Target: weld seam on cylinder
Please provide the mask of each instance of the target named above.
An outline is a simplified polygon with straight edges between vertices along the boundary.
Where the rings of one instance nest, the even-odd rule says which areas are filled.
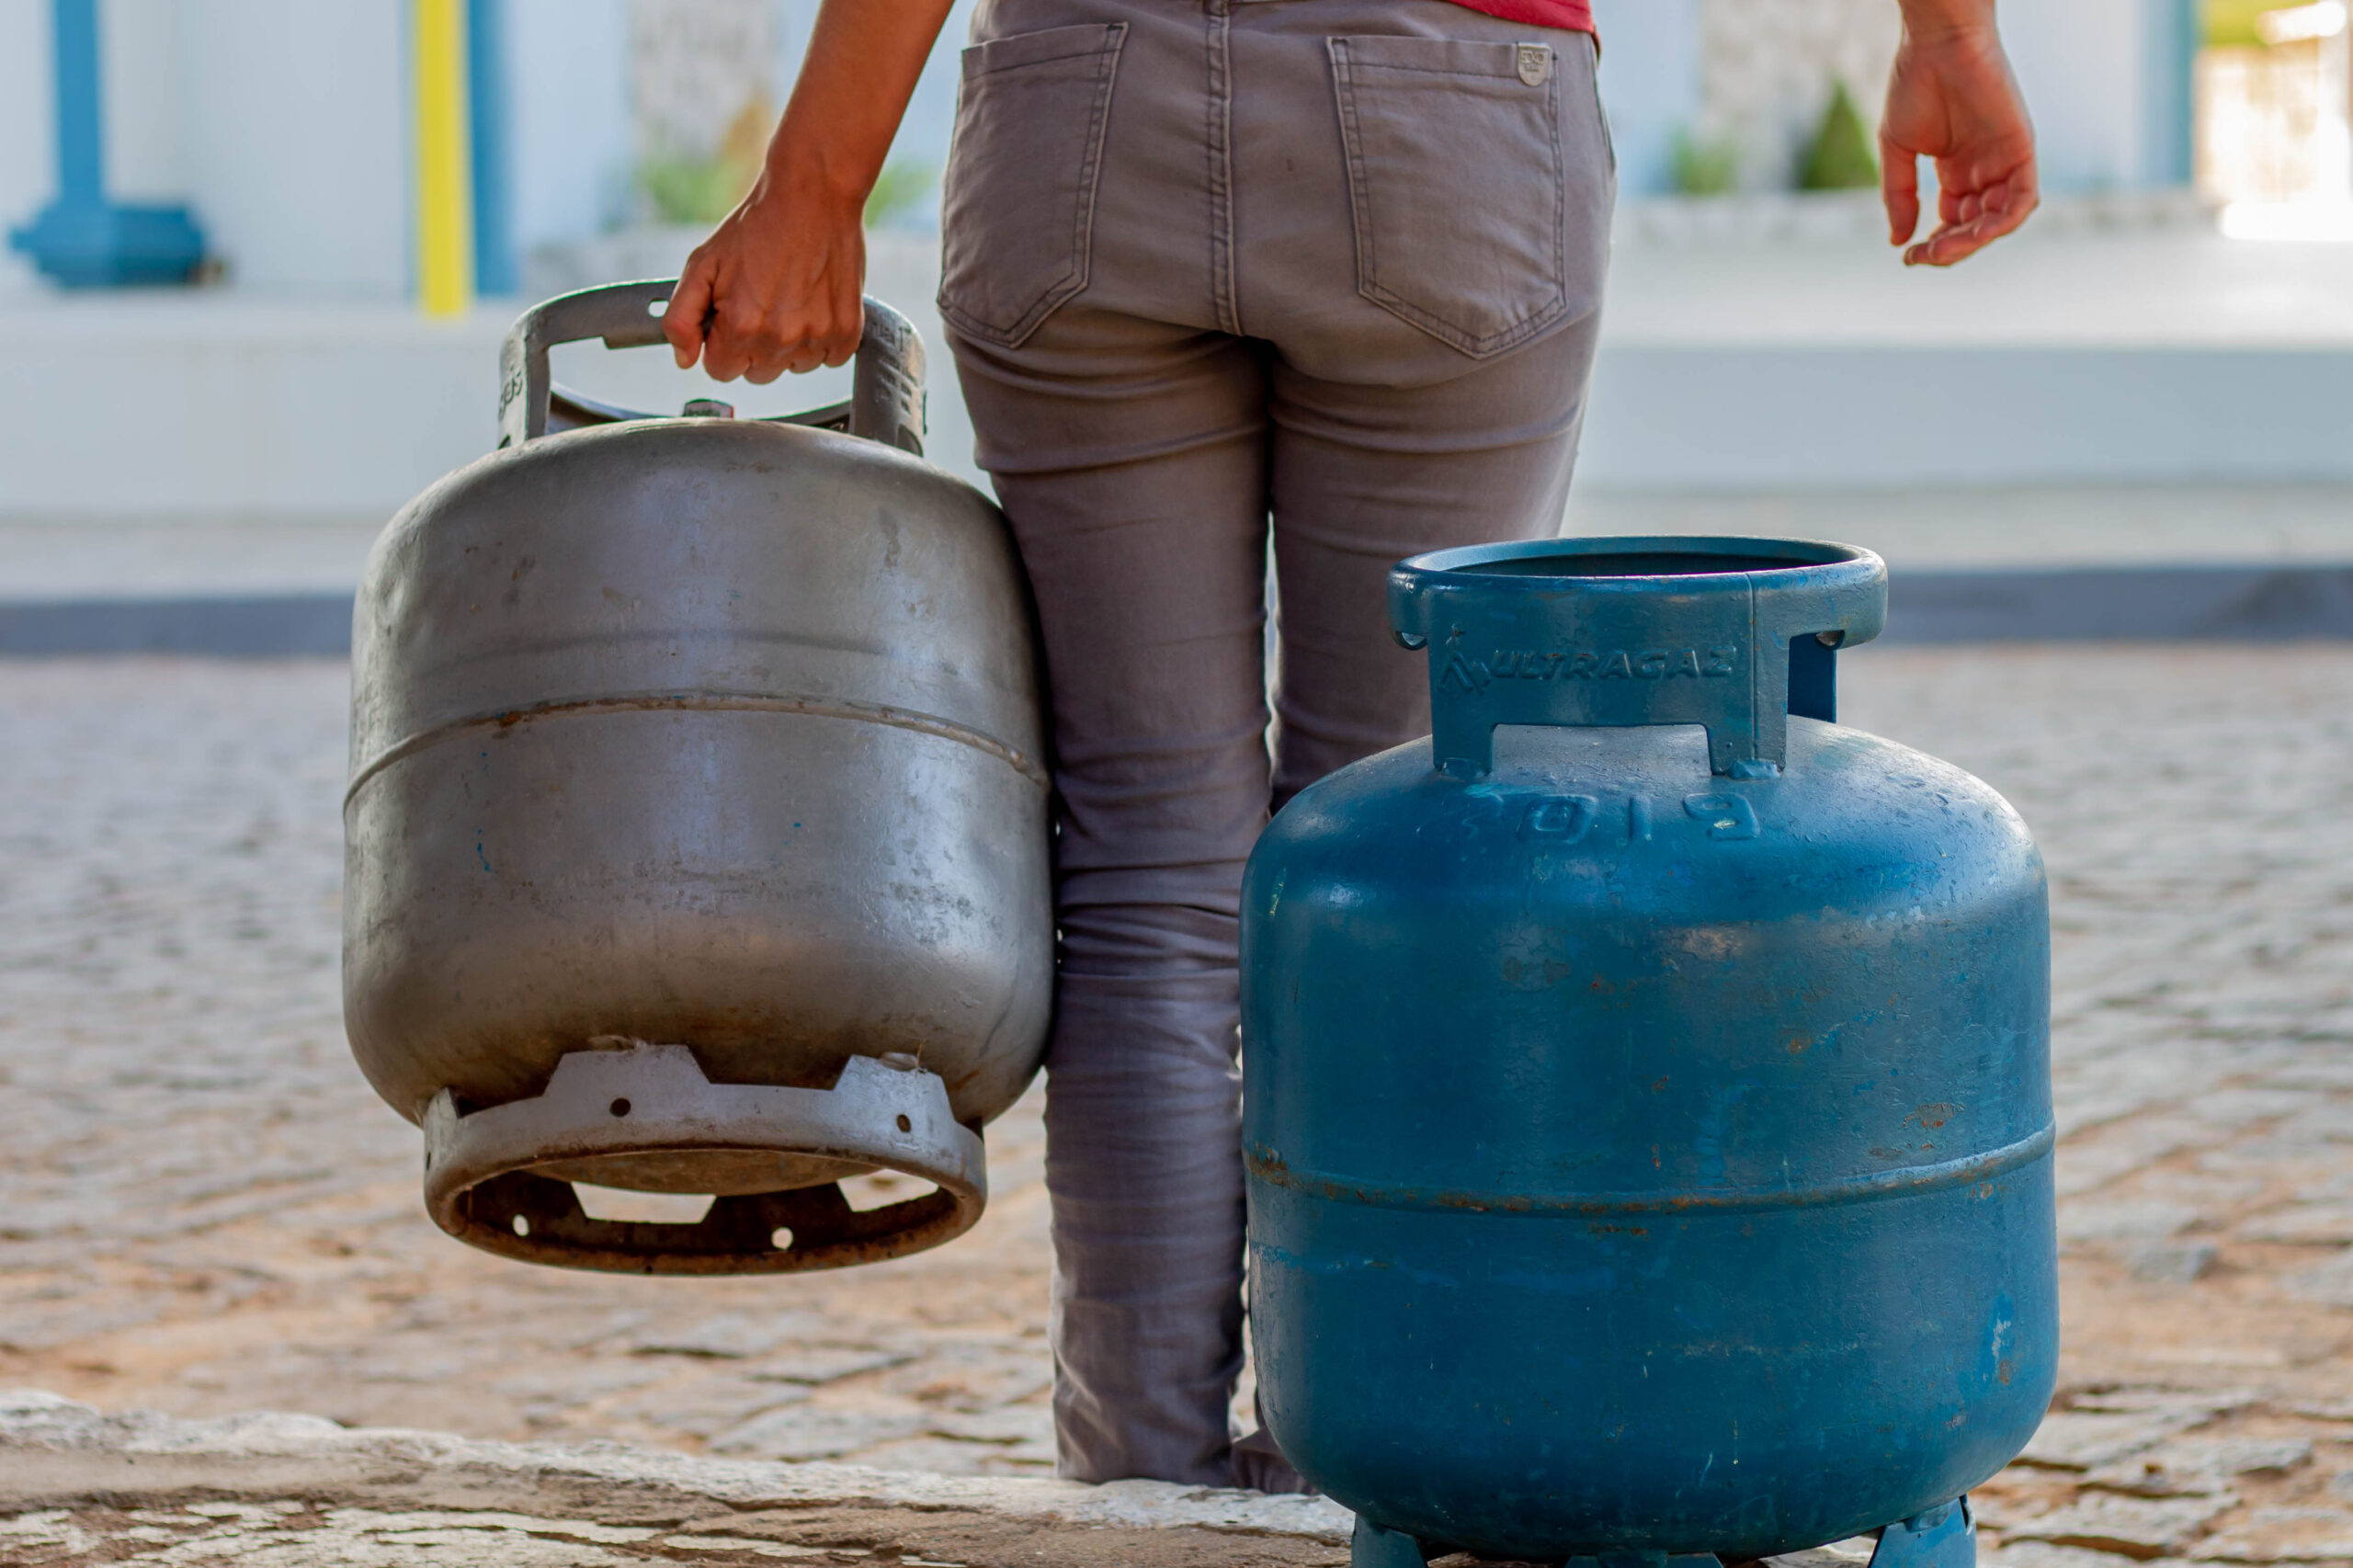
[[[1004,761],[1039,789],[1051,787],[1045,768],[1035,759],[983,733],[938,716],[884,705],[793,694],[744,694],[715,692],[644,694],[544,702],[451,721],[393,744],[355,770],[343,800],[347,807],[369,778],[394,763],[470,730],[505,727],[546,717],[631,711],[761,712],[836,718],[908,730],[965,744]]]
[[[1688,1192],[1669,1195],[1604,1193],[1539,1196],[1422,1189],[1403,1185],[1365,1182],[1295,1170],[1256,1150],[1248,1151],[1247,1165],[1254,1178],[1315,1197],[1383,1209],[1543,1218],[1597,1215],[1710,1213],[1831,1206],[1907,1196],[1987,1180],[2049,1155],[2055,1144],[2055,1124],[2046,1123],[2040,1130],[2011,1144],[1945,1162],[1792,1188]]]

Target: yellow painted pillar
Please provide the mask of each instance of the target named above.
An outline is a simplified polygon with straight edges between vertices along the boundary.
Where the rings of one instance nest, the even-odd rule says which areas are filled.
[[[426,315],[448,317],[462,314],[472,306],[474,290],[465,0],[410,0],[412,18],[415,225],[418,300]]]

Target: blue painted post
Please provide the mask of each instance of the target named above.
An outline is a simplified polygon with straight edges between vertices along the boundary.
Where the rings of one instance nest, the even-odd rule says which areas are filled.
[[[469,68],[468,96],[472,135],[471,156],[476,289],[483,295],[507,295],[518,292],[521,286],[515,241],[511,191],[511,131],[508,112],[506,30],[505,0],[469,0],[467,19]]]
[[[95,0],[54,0],[52,23],[58,163],[61,196],[98,194],[104,184],[97,23]]]
[[[2194,71],[2200,40],[2198,0],[2146,0],[2144,63],[2143,182],[2153,186],[2186,186],[2193,181],[2195,165]]]
[[[204,257],[204,237],[184,207],[131,206],[109,202],[104,194],[103,122],[97,0],[52,0],[58,196],[30,224],[10,231],[10,243],[48,276],[65,287],[108,287],[185,282]]]

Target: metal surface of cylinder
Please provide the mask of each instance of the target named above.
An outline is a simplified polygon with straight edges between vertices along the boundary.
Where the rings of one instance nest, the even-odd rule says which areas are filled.
[[[2052,1393],[2058,1357],[2045,872],[2023,823],[1989,787],[1942,761],[1832,722],[1832,654],[1879,631],[1885,570],[1867,551],[1774,540],[1577,540],[1444,552],[1404,563],[1391,581],[1398,639],[1430,658],[1436,733],[1313,785],[1276,819],[1248,865],[1242,926],[1251,1294],[1259,1395],[1270,1430],[1302,1474],[1362,1517],[1358,1562],[1404,1561],[1399,1540],[1542,1562],[1595,1553],[1768,1555],[1910,1520],[1888,1539],[1966,1559],[1968,1514],[1944,1509],[2023,1448]]]
[[[786,423],[696,417],[628,420],[524,438],[443,480],[396,517],[372,554],[358,602],[347,846],[345,1014],[355,1057],[382,1097],[415,1121],[447,1090],[455,1115],[540,1096],[566,1054],[646,1043],[687,1047],[710,1085],[832,1089],[853,1057],[886,1058],[939,1080],[960,1138],[1007,1108],[1036,1072],[1050,1006],[1051,966],[1044,722],[1026,583],[1001,514],[970,485],[883,441]],[[631,1149],[594,1126],[550,1141],[540,1176],[653,1190],[742,1195],[797,1190],[886,1163],[899,1118],[868,1159],[798,1148],[771,1124]],[[520,1212],[466,1239],[558,1263]],[[889,1254],[871,1245],[835,1256],[782,1248],[743,1267],[807,1267]],[[647,320],[642,284],[619,319]],[[638,1238],[657,1271],[660,1235]]]

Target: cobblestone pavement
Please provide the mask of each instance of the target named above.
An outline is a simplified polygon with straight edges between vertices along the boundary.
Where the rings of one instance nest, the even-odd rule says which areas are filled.
[[[347,1060],[335,1007],[344,670],[335,664],[0,663],[0,1381],[198,1417],[265,1407],[501,1438],[614,1437],[730,1455],[821,1458],[955,1472],[1042,1473],[1050,1465],[1042,1324],[1047,1249],[1035,1095],[990,1131],[995,1199],[978,1232],[938,1252],[845,1274],[754,1281],[654,1281],[543,1271],[476,1255],[435,1233],[417,1206],[415,1133],[376,1101]],[[2061,1407],[2023,1461],[1980,1494],[2003,1559],[2019,1568],[2120,1568],[2116,1557],[2353,1563],[2353,648],[2089,648],[1859,652],[1846,661],[1847,720],[1949,756],[2002,788],[2039,831],[2053,871],[2066,1351]]]

